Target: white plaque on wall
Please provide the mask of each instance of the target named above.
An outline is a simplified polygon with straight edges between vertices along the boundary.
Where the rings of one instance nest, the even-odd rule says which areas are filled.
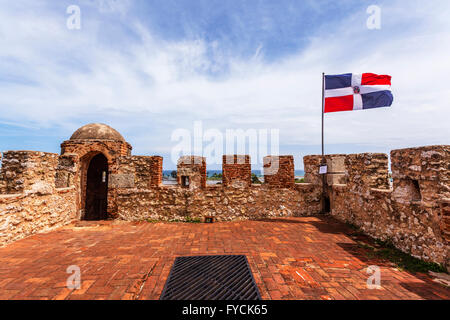
[[[320,166],[319,170],[319,174],[326,174],[327,172],[327,165],[323,165],[325,166]]]

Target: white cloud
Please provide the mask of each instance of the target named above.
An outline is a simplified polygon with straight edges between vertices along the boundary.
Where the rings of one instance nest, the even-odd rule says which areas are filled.
[[[127,13],[131,5],[131,4],[130,0],[82,0],[81,3],[83,5],[89,5],[93,6],[98,9],[99,12],[102,13],[108,14],[113,13],[117,13],[123,15]]]
[[[9,123],[49,126],[62,125],[72,126],[74,121],[94,114],[117,118],[112,125],[131,133],[127,137],[140,150],[157,150],[144,145],[146,140],[161,144],[158,150],[165,150],[170,142],[170,131],[180,127],[192,128],[192,120],[216,119],[208,124],[223,130],[227,128],[280,128],[282,145],[320,145],[320,120],[321,72],[333,73],[360,72],[387,73],[393,75],[394,108],[326,115],[326,141],[330,144],[365,144],[369,146],[403,147],[436,143],[448,143],[450,110],[450,89],[446,82],[450,64],[448,57],[450,46],[449,20],[444,16],[450,5],[443,1],[433,6],[414,1],[406,12],[404,2],[397,1],[383,6],[383,22],[381,31],[368,31],[365,27],[366,11],[351,15],[339,25],[312,35],[310,44],[301,51],[269,63],[265,62],[263,46],[256,48],[254,56],[247,60],[234,56],[229,48],[222,48],[219,40],[208,42],[202,39],[173,42],[162,40],[141,24],[128,20],[128,26],[138,37],[138,41],[127,40],[124,34],[117,34],[113,47],[103,41],[102,21],[84,18],[82,31],[70,31],[65,28],[65,14],[45,11],[41,5],[27,10],[25,6],[2,7],[0,14],[0,71],[21,81],[0,81],[0,120]],[[141,116],[146,114],[162,120],[170,126],[160,132],[136,132],[132,128],[148,119]],[[129,1],[124,5],[116,1],[95,1],[103,16],[110,12],[128,13]],[[216,77],[219,70],[227,70],[221,76]]]

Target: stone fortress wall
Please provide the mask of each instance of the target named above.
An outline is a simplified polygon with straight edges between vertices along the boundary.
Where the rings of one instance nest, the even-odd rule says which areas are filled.
[[[59,154],[29,151],[10,151],[3,154],[0,175],[0,246],[4,245],[32,234],[49,230],[65,225],[76,219],[76,187],[72,184],[65,187],[57,188],[56,183]]]
[[[328,158],[329,163],[337,163],[346,174],[344,180],[327,186],[330,202],[331,214],[338,219],[358,226],[367,234],[378,239],[391,241],[395,246],[401,250],[426,261],[431,261],[450,266],[449,256],[450,222],[450,146],[430,146],[418,148],[411,148],[391,151],[391,164],[393,183],[393,188],[390,187],[388,176],[388,157],[384,154],[357,154],[337,157],[339,160]]]
[[[148,186],[137,183],[133,183],[115,186],[119,189],[117,199],[118,215],[121,219],[134,221],[149,220],[161,220],[165,221],[176,220],[202,219],[212,216],[217,221],[224,221],[289,216],[297,216],[317,214],[321,211],[321,189],[310,183],[294,184],[294,165],[292,156],[279,156],[280,164],[277,174],[269,176],[268,170],[272,169],[268,166],[264,168],[266,182],[262,185],[252,184],[250,156],[246,155],[224,155],[222,184],[214,185],[206,185],[206,159],[202,157],[183,157],[178,161],[177,174],[178,184],[174,186],[161,184]],[[141,157],[131,157],[127,163],[123,162],[121,172],[132,172],[136,170],[133,160]],[[149,162],[144,171],[162,177],[162,168]],[[269,156],[266,161],[275,157]]]
[[[114,130],[112,135],[99,135],[89,127],[88,135],[83,130],[61,145],[61,155],[30,151],[10,151],[3,154],[0,175],[0,246],[38,232],[46,231],[85,218],[87,169],[95,154],[103,154],[107,160],[107,214],[108,218],[132,221],[152,220],[184,221],[212,216],[218,221],[226,221],[320,214],[328,206],[331,215],[338,219],[358,226],[366,233],[378,239],[389,240],[398,248],[417,257],[449,266],[450,184],[450,146],[433,146],[391,151],[393,188],[389,180],[388,155],[370,153],[347,155],[326,155],[328,172],[324,179],[318,174],[322,156],[304,156],[305,183],[294,183],[294,156],[267,156],[264,160],[265,183],[261,185],[251,184],[251,158],[247,155],[224,155],[222,185],[206,185],[206,158],[193,156],[179,158],[177,170],[178,185],[162,185],[163,158],[156,156],[131,156],[131,146]],[[113,128],[99,127],[103,132]]]

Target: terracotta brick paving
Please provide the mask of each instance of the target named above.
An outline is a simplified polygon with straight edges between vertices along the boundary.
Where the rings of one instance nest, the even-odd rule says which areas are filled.
[[[358,246],[348,227],[329,217],[328,216],[207,224],[103,222],[90,225],[76,224],[44,234],[38,234],[0,249],[0,299],[158,299],[176,256],[227,254],[243,254],[247,256],[257,284],[264,299],[450,299],[450,289],[434,282],[427,274],[413,274],[395,269],[386,261],[368,260],[364,249]],[[365,269],[370,265],[381,266],[381,289],[367,289],[366,282],[368,275]],[[69,265],[80,266],[82,286],[77,290],[66,289],[66,281],[69,275],[66,270]]]

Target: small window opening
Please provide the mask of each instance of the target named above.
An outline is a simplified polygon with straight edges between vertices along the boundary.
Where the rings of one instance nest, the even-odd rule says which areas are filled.
[[[189,177],[190,176],[182,176],[181,179],[182,187],[189,187],[189,182],[190,184]]]
[[[412,185],[412,200],[415,201],[421,201],[422,199],[421,195],[420,186],[418,180],[412,180],[411,187]]]

